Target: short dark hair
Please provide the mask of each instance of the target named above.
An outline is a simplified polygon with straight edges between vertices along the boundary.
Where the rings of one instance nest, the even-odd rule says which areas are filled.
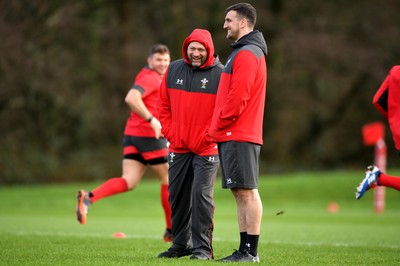
[[[242,16],[246,18],[250,24],[250,26],[254,26],[256,23],[256,19],[257,15],[256,14],[256,10],[251,4],[247,3],[238,3],[228,7],[225,12],[226,15],[229,11],[236,11],[238,15]]]
[[[156,44],[152,46],[151,46],[149,50],[149,54],[150,56],[157,53],[164,54],[168,54],[170,53],[168,47],[166,45],[162,44]]]

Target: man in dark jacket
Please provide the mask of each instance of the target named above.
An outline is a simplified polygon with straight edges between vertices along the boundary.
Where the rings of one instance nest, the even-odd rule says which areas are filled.
[[[249,3],[238,3],[226,8],[224,27],[227,32],[227,38],[236,41],[231,45],[233,50],[228,59],[222,74],[218,90],[215,110],[209,134],[218,145],[219,154],[222,172],[222,188],[231,189],[236,201],[240,234],[240,242],[239,249],[229,256],[220,261],[233,262],[260,262],[257,249],[262,217],[262,204],[258,190],[258,181],[260,148],[263,143],[262,134],[263,120],[266,92],[267,70],[266,61],[267,47],[262,33],[254,29],[256,18],[256,10]]]
[[[220,76],[223,66],[214,52],[214,47],[211,35],[207,30],[195,29],[184,41],[182,49],[183,59],[172,62],[169,67],[160,88],[159,111],[163,134],[170,143],[169,148],[169,189],[172,214],[172,224],[173,244],[168,250],[159,254],[160,258],[177,258],[192,254],[191,259],[209,260],[213,258],[212,240],[214,207],[213,196],[214,183],[219,165],[218,151],[216,145],[207,134],[212,118]]]

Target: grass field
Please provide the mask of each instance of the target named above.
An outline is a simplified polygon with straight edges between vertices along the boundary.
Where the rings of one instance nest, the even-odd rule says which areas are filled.
[[[144,180],[135,191],[108,198],[98,202],[90,209],[87,224],[82,226],[75,219],[75,192],[81,188],[90,189],[100,184],[95,183],[40,186],[17,186],[0,188],[0,265],[185,265],[189,263],[195,265],[224,264],[214,261],[190,261],[188,257],[170,260],[157,258],[157,254],[167,249],[170,245],[162,242],[161,237],[165,226],[160,203],[158,182],[154,180]],[[374,214],[372,202],[373,193],[369,192],[358,202],[354,196],[355,186],[360,182],[364,175],[362,170],[349,172],[322,172],[273,175],[260,177],[260,190],[264,209],[262,229],[259,246],[259,253],[262,265],[400,265],[400,192],[386,189],[386,207],[383,214]],[[230,191],[222,190],[218,178],[215,190],[215,206],[214,254],[217,259],[232,253],[238,246],[238,233],[236,215],[236,207]],[[337,213],[329,213],[326,208],[329,202],[335,202],[341,207]],[[112,234],[119,230],[128,236],[124,239],[112,239]],[[281,215],[276,214],[283,211]]]

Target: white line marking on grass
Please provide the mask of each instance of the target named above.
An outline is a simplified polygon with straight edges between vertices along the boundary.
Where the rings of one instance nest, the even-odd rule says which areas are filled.
[[[321,246],[344,247],[371,247],[371,245],[363,243],[352,242],[348,243],[338,242],[316,242],[308,241],[310,242],[296,241],[291,241],[269,240],[260,240],[260,243],[267,244],[295,245],[304,246]],[[60,232],[26,231],[20,231],[16,232],[12,232],[7,234],[22,235],[27,235],[50,236],[54,236],[77,237],[90,237],[109,238],[113,236],[111,234],[97,233],[89,233],[81,234],[83,233]],[[162,239],[161,235],[147,235],[127,234],[125,238],[138,239]],[[374,243],[373,247],[384,248],[396,249],[400,249],[400,245],[395,245]],[[227,242],[238,243],[239,239],[225,239],[214,237],[212,241],[223,242]]]
[[[55,236],[76,237],[91,237],[108,238],[112,236],[112,234],[96,233],[86,233],[82,234],[82,233],[61,232],[53,232],[33,231],[20,231],[15,233],[11,233],[11,234],[22,235],[28,235],[49,236]],[[141,235],[127,235],[126,239],[127,238],[140,239],[159,239],[163,238],[161,236]]]
[[[280,240],[264,241],[260,240],[260,243],[269,244],[287,244],[292,245],[313,246],[323,246],[344,247],[371,247],[371,245],[363,243],[350,243],[330,242],[312,242],[292,241],[278,241]],[[373,247],[384,248],[396,249],[400,249],[400,245],[380,244],[374,243]]]

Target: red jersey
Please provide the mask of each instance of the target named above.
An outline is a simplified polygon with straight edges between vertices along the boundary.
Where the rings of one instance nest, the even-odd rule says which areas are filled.
[[[376,93],[373,99],[373,103],[376,108],[387,118],[392,135],[396,150],[400,152],[400,64],[392,68],[387,76]]]
[[[133,85],[131,89],[135,89],[139,90],[142,94],[142,98],[143,102],[152,115],[158,119],[159,117],[157,109],[157,105],[159,94],[160,85],[162,81],[163,76],[159,74],[155,71],[151,69],[146,66],[140,71],[136,77]],[[155,133],[148,122],[134,112],[132,110],[130,116],[127,121],[124,133],[125,135],[147,137],[155,137]]]

